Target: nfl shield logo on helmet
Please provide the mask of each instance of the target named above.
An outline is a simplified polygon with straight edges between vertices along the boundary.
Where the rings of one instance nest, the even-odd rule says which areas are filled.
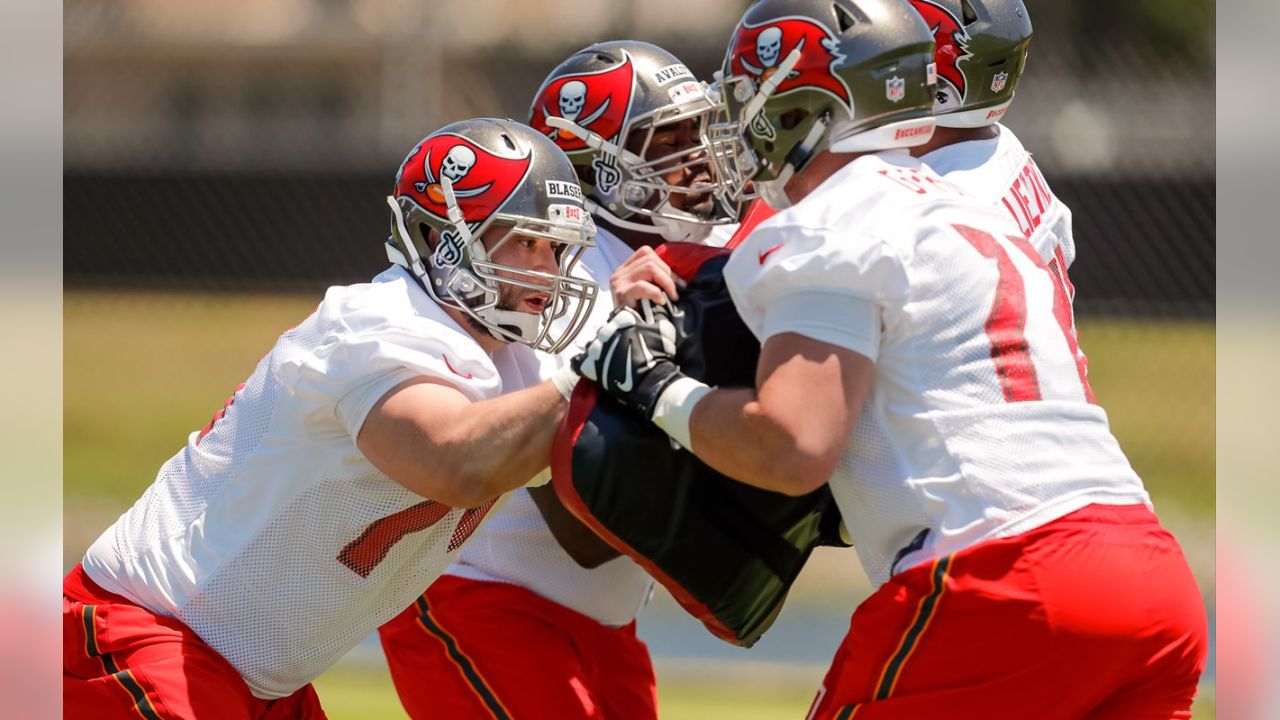
[[[992,92],[999,92],[1003,90],[1006,85],[1008,74],[1007,72],[1000,72],[993,77],[990,88]]]
[[[905,95],[905,79],[894,76],[886,80],[886,98],[893,102],[898,102],[904,99]]]

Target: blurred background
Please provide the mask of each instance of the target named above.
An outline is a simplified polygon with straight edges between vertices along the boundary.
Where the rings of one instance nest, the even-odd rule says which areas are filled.
[[[64,0],[64,565],[67,569],[150,482],[160,464],[216,411],[279,334],[309,313],[328,285],[362,281],[383,269],[387,215],[383,201],[401,158],[424,134],[449,121],[483,114],[525,119],[530,99],[546,73],[571,52],[594,41],[630,37],[664,45],[703,78],[716,69],[745,0],[556,1],[472,0],[464,4],[394,0]],[[1181,539],[1215,619],[1215,193],[1214,6],[1211,0],[1079,0],[1069,3],[1027,0],[1036,32],[1017,100],[1005,121],[1033,152],[1055,192],[1074,210],[1078,258],[1071,270],[1082,343],[1090,358],[1090,382],[1167,526]],[[815,555],[774,628],[750,652],[730,647],[706,634],[660,590],[640,618],[640,630],[656,658],[664,718],[802,717],[855,606],[869,591],[853,552],[826,550]],[[365,643],[318,683],[322,697],[334,718],[395,717],[398,707],[375,643]],[[1213,717],[1217,662],[1212,655],[1196,717]]]

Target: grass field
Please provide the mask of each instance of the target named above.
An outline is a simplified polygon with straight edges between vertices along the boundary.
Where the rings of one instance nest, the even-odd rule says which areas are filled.
[[[665,677],[659,672],[659,707],[662,720],[798,720],[804,716],[813,698],[813,686],[782,682],[760,681],[754,678],[749,682],[708,681]],[[340,667],[332,670],[316,682],[316,687],[327,714],[333,720],[406,720],[407,716],[399,705],[389,678],[380,668],[360,668]],[[1195,720],[1215,720],[1214,696],[1203,691],[1193,709]]]
[[[283,330],[294,325],[313,309],[320,296],[68,292],[64,304],[64,564],[75,563],[89,543],[150,483],[159,465],[182,446],[188,433],[203,426]],[[1180,537],[1210,603],[1214,592],[1215,332],[1211,322],[1085,320],[1081,322],[1082,343],[1090,358],[1090,381],[1131,461],[1143,477],[1165,522]],[[711,680],[680,675],[659,683],[664,719],[686,720],[726,717],[754,719],[802,717],[815,688],[809,683]],[[344,665],[326,675],[317,685],[334,720],[402,717],[385,673]],[[1197,717],[1214,717],[1211,695],[1197,707]]]

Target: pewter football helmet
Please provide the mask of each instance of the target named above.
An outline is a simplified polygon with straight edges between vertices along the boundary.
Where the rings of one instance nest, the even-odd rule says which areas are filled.
[[[708,163],[707,125],[718,107],[706,95],[706,88],[674,55],[650,43],[628,40],[597,43],[572,54],[548,75],[534,97],[529,124],[552,139],[567,153],[576,168],[591,211],[618,227],[661,235],[668,240],[700,240],[716,225],[737,222],[738,205],[728,202]],[[655,133],[691,120],[692,126],[687,139],[678,146],[657,147]],[[684,183],[668,182],[666,175],[683,169]]]
[[[717,82],[724,113],[712,129],[713,159],[732,196],[743,197],[751,180],[767,202],[776,208],[787,205],[781,186],[820,151],[863,152],[922,144],[930,139],[935,124],[931,112],[935,82],[932,35],[917,13],[902,0],[762,0],[749,7],[735,29]]]
[[[1024,68],[1032,27],[1023,0],[909,0],[933,32],[936,44],[935,57],[939,80],[934,107],[938,125],[946,127],[982,127],[998,121],[1007,111]]]
[[[420,141],[404,160],[396,176],[394,195],[387,198],[392,210],[391,237],[387,245],[389,259],[413,272],[437,302],[461,310],[487,329],[493,337],[508,342],[517,341],[548,352],[558,352],[569,344],[588,318],[597,290],[595,283],[570,275],[583,250],[594,244],[595,225],[585,209],[572,165],[556,145],[529,127],[512,121],[486,118],[461,121],[444,127]],[[557,269],[554,274],[495,262],[490,258],[504,244],[521,236],[549,240],[556,249]],[[500,307],[504,287],[520,288],[546,294],[540,315]],[[486,246],[484,239],[491,228],[506,228],[506,232]]]

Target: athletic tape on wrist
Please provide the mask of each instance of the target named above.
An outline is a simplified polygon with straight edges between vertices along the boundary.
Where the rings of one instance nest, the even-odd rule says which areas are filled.
[[[690,420],[694,408],[699,401],[713,389],[709,386],[689,377],[681,377],[670,384],[660,395],[655,403],[652,422],[683,447],[692,452]]]
[[[579,379],[579,375],[573,371],[571,365],[566,364],[551,376],[550,380],[556,388],[566,400],[570,400],[572,396],[574,389]]]

